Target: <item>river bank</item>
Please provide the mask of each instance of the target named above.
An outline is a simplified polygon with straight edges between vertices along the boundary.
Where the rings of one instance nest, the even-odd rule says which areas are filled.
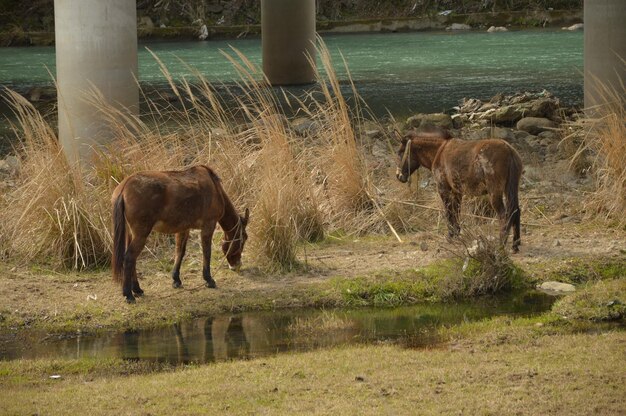
[[[3,391],[0,411],[10,414],[59,413],[121,414],[129,411],[150,414],[204,414],[208,412],[242,414],[264,412],[275,414],[313,413],[346,413],[379,414],[384,411],[399,414],[414,414],[417,405],[421,414],[485,413],[529,415],[554,413],[575,415],[620,413],[625,405],[624,377],[626,334],[623,329],[563,319],[550,312],[535,318],[497,318],[441,329],[442,344],[424,350],[384,344],[325,349],[232,362],[174,367],[156,363],[121,360],[63,359],[0,361],[0,385]]]
[[[514,30],[545,28],[551,29],[571,26],[583,22],[583,10],[530,10],[526,11],[515,11],[487,13],[459,14],[434,14],[417,17],[385,18],[377,18],[346,20],[322,20],[317,22],[317,32],[323,34],[376,33],[388,33],[422,31],[439,31],[454,27],[463,28],[467,25],[466,29],[486,32],[489,27],[504,27]],[[200,33],[200,26],[156,26],[150,20],[149,24],[140,24],[138,28],[138,39],[143,42],[182,41],[190,41],[197,40]],[[0,46],[54,46],[54,32],[38,31],[25,31],[16,27],[9,31],[0,32]],[[208,25],[208,40],[239,39],[249,37],[259,37],[261,28],[260,24],[248,24],[244,25]]]

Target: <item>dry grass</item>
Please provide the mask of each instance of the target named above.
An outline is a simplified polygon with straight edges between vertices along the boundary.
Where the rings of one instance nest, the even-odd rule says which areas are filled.
[[[593,116],[587,116],[580,120],[573,126],[578,132],[565,138],[573,141],[579,133],[583,135],[582,144],[572,158],[572,164],[577,166],[581,164],[583,154],[588,154],[591,159],[589,169],[595,180],[595,192],[587,197],[585,207],[588,215],[592,217],[600,217],[614,221],[620,226],[626,226],[626,86],[622,85],[617,88],[612,88],[597,81],[598,95],[605,104],[596,108],[592,109]]]
[[[100,189],[91,187],[89,183],[84,183],[79,169],[69,166],[58,145],[54,131],[28,101],[13,92],[8,92],[6,98],[13,107],[18,121],[21,140],[19,152],[22,156],[17,188],[5,195],[1,214],[2,232],[0,242],[9,257],[17,257],[25,261],[38,259],[58,265],[79,268],[107,264],[111,242],[108,228],[109,216]]]
[[[465,227],[460,237],[453,244],[452,252],[456,260],[452,262],[446,277],[442,282],[442,292],[444,298],[464,298],[498,293],[523,285],[523,271],[513,263],[507,252],[498,239],[483,232],[477,227]]]
[[[91,91],[86,98],[104,116],[113,139],[109,145],[97,150],[94,164],[90,167],[68,166],[60,151],[54,130],[26,100],[11,91],[6,96],[19,118],[15,131],[21,144],[18,154],[21,162],[17,186],[0,203],[5,207],[0,214],[3,236],[1,243],[13,260],[83,268],[105,265],[108,261],[110,247],[109,212],[111,190],[126,176],[137,171],[179,169],[200,163],[213,165],[236,207],[251,207],[251,245],[254,259],[269,270],[290,270],[297,264],[296,255],[299,242],[316,240],[335,230],[351,233],[387,229],[386,215],[395,216],[394,211],[375,192],[374,180],[356,133],[362,120],[360,107],[351,109],[342,95],[328,52],[322,42],[319,50],[324,70],[318,73],[322,96],[290,97],[284,94],[288,106],[297,106],[321,127],[305,142],[295,134],[276,95],[263,76],[261,71],[236,50],[226,56],[239,73],[238,92],[227,90],[223,96],[195,70],[193,83],[187,79],[176,81],[156,56],[176,101],[143,96],[149,110],[139,118],[111,107],[98,91]],[[237,105],[227,107],[222,103],[231,101]],[[170,240],[152,237],[157,243]]]

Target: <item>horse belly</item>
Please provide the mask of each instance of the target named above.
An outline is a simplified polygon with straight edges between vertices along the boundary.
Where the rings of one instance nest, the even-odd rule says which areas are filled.
[[[176,222],[164,220],[157,221],[153,227],[153,230],[161,233],[170,234],[174,234],[186,231],[190,229],[202,229],[204,222],[200,219],[193,221],[180,221]]]

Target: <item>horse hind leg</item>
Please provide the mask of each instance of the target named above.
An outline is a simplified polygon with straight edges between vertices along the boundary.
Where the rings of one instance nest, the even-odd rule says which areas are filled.
[[[176,234],[176,247],[175,262],[174,267],[172,271],[172,277],[173,281],[172,286],[175,288],[179,288],[183,285],[180,279],[180,270],[183,258],[186,252],[186,247],[189,236],[189,230]]]
[[[506,217],[506,211],[504,203],[502,194],[490,194],[490,203],[492,207],[496,213],[499,220],[500,226],[500,241],[503,246],[505,245],[508,238],[508,233],[509,227],[508,220]]]
[[[508,227],[513,229],[513,238],[512,251],[515,253],[519,252],[519,246],[521,243],[521,214],[519,206],[513,211],[514,212],[510,215]]]
[[[123,291],[123,295],[126,299],[128,303],[134,303],[135,299],[132,292],[134,292],[140,296],[144,293],[139,286],[137,279],[136,266],[136,260],[143,249],[146,242],[148,233],[147,235],[134,234],[132,239],[128,245],[124,258],[124,268]]]
[[[440,195],[444,203],[447,221],[448,223],[448,234],[449,238],[454,238],[460,235],[460,230],[461,228],[459,223],[461,203],[462,201],[462,195],[448,191],[440,191]]]
[[[140,297],[143,296],[144,292],[139,285],[137,273],[135,267],[135,270],[133,270],[132,277],[132,291],[136,297]],[[126,248],[128,248],[132,240],[132,233],[130,229],[127,229],[126,240]]]

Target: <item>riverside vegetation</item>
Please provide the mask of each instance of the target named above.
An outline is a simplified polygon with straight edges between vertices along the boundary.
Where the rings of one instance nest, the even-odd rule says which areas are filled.
[[[493,126],[493,116],[482,118],[491,103],[499,114],[510,114],[507,99],[482,104],[462,117],[420,115],[406,122],[374,121],[363,102],[346,103],[327,53],[322,46],[319,79],[322,96],[278,97],[264,85],[257,69],[234,50],[230,59],[240,72],[239,93],[231,95],[239,110],[224,106],[212,86],[200,76],[195,82],[169,80],[178,103],[148,102],[148,113],[136,119],[110,109],[95,93],[90,101],[109,117],[116,142],[98,154],[92,168],[67,165],[48,119],[17,94],[6,93],[18,118],[17,165],[3,181],[0,216],[1,284],[0,324],[6,336],[17,337],[28,327],[68,333],[161,326],[191,317],[246,310],[310,306],[388,306],[427,301],[448,301],[530,287],[547,279],[574,283],[580,290],[558,301],[550,312],[534,318],[498,318],[441,329],[441,346],[417,352],[393,346],[350,347],[241,362],[179,368],[114,360],[24,360],[0,362],[0,382],[3,392],[2,413],[90,411],[95,414],[121,413],[133,407],[149,413],[181,413],[265,411],[275,413],[348,412],[354,408],[411,413],[417,404],[425,412],[565,413],[618,412],[624,408],[624,375],[614,369],[624,367],[624,317],[626,261],[624,229],[626,186],[623,92],[606,91],[613,106],[600,112],[597,120],[556,111],[560,124],[547,134],[519,134],[509,129],[515,119]],[[251,207],[250,238],[241,275],[227,271],[220,254],[214,253],[218,291],[202,289],[197,236],[191,236],[184,289],[175,292],[170,286],[172,239],[165,237],[152,238],[140,266],[142,284],[148,295],[132,306],[125,304],[110,276],[110,193],[120,180],[138,170],[179,168],[206,162],[225,178],[224,186],[236,207]],[[437,195],[428,174],[422,171],[409,188],[395,180],[394,131],[419,124],[439,119],[465,138],[486,131],[507,136],[520,150],[527,169],[520,194],[523,240],[520,255],[510,256],[496,244],[497,226],[481,199],[470,200],[463,210],[464,234],[455,242],[445,242],[445,223]],[[523,148],[537,139],[543,153]],[[291,107],[300,109],[296,120],[284,116]],[[47,378],[62,373],[61,381]]]
[[[479,28],[486,30],[491,26],[496,30],[506,30],[502,26],[528,28],[568,26],[581,23],[583,5],[582,0],[515,0],[507,1],[485,0],[465,0],[461,2],[449,0],[431,0],[427,1],[401,0],[382,2],[374,0],[360,0],[342,1],[316,0],[316,25],[319,32],[339,32],[441,30],[448,28]],[[142,39],[181,40],[191,40],[208,37],[212,39],[225,38],[229,39],[260,35],[261,8],[260,2],[248,0],[137,0],[138,36]],[[16,0],[0,0],[0,46],[54,45],[54,29],[53,0],[35,0],[28,2]],[[206,25],[209,29],[201,30]]]

